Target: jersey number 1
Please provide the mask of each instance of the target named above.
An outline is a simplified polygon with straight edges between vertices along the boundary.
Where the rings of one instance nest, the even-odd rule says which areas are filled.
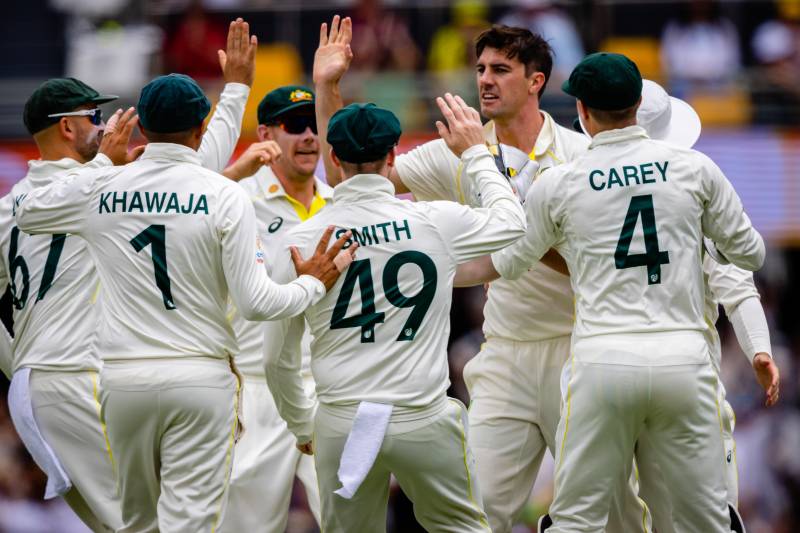
[[[426,254],[416,251],[403,251],[392,256],[387,262],[383,272],[382,279],[385,295],[391,304],[399,308],[413,308],[396,341],[412,341],[418,331],[435,295],[437,283],[437,272],[433,260]],[[373,343],[375,325],[384,322],[385,313],[376,311],[374,302],[375,294],[370,259],[355,260],[348,269],[331,317],[330,329],[339,329],[361,327],[361,343]],[[407,264],[414,264],[421,270],[423,279],[422,289],[414,296],[405,296],[400,292],[398,276],[401,267]],[[345,316],[357,282],[359,283],[361,299],[361,313],[350,317]]]
[[[172,310],[176,309],[171,293],[170,280],[168,274],[165,240],[166,233],[164,224],[156,224],[148,226],[129,242],[137,253],[144,249],[148,244],[151,245],[152,259],[154,267],[155,279],[156,285],[161,292],[165,308],[168,310]]]
[[[646,266],[648,285],[661,284],[661,265],[670,263],[668,251],[663,251],[659,249],[652,195],[632,196],[615,252],[615,265],[617,269],[622,269]],[[634,254],[628,253],[638,218],[641,213],[646,253]]]

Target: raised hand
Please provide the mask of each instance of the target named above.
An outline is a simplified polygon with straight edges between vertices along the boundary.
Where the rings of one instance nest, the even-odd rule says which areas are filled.
[[[108,157],[114,165],[124,165],[136,159],[144,150],[143,146],[137,147],[129,152],[128,147],[132,133],[138,121],[138,116],[135,111],[135,107],[131,107],[124,112],[120,108],[115,112],[106,124],[98,151]]]
[[[765,404],[768,407],[775,405],[779,397],[779,391],[780,375],[779,370],[773,359],[767,353],[757,353],[752,364],[757,380],[765,391],[767,398]]]
[[[263,166],[268,166],[273,164],[281,155],[281,150],[278,144],[274,141],[270,140],[251,144],[241,155],[237,160],[226,168],[222,173],[224,175],[230,179],[237,181],[253,175]]]
[[[358,247],[357,243],[352,243],[346,250],[342,250],[352,235],[349,230],[344,234],[328,249],[328,244],[335,228],[329,225],[318,243],[314,255],[307,260],[303,259],[298,249],[294,247],[290,247],[291,257],[298,275],[306,274],[317,278],[325,284],[326,290],[330,290],[342,272],[352,260]]]
[[[350,18],[346,17],[340,21],[340,16],[336,15],[331,22],[330,33],[328,31],[328,23],[323,23],[320,28],[320,36],[319,45],[314,57],[313,78],[315,84],[330,83],[337,83],[348,69],[353,56],[350,45],[352,38],[352,22]]]
[[[255,66],[255,55],[258,43],[256,36],[249,33],[249,24],[240,17],[230,23],[227,39],[226,51],[218,50],[219,60],[225,83],[241,83],[249,86],[253,85]]]
[[[441,121],[436,121],[436,126],[439,134],[453,153],[460,158],[463,152],[474,145],[485,144],[483,129],[479,113],[474,109],[467,105],[461,97],[446,93],[444,98],[440,97],[435,100],[447,122],[447,126]]]

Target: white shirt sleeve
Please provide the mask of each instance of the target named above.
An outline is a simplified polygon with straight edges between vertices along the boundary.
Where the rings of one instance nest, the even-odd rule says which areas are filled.
[[[90,202],[97,185],[115,173],[109,159],[100,153],[91,163],[65,173],[55,179],[50,185],[32,190],[20,201],[16,211],[16,222],[20,229],[28,234],[66,233],[81,234],[86,228],[86,223],[91,209],[96,209]]]
[[[252,203],[243,189],[232,183],[223,192],[221,199],[218,230],[221,237],[223,269],[231,298],[244,318],[250,321],[279,319],[298,315],[310,305],[317,302],[324,296],[326,291],[323,283],[314,277],[304,275],[285,285],[279,285],[271,280],[264,266],[264,255],[257,237],[255,212]]]
[[[726,312],[741,348],[751,362],[757,353],[766,353],[772,355],[769,330],[764,310],[758,297],[751,297],[744,300],[731,310]]]
[[[546,172],[535,181],[528,192],[525,204],[525,211],[527,222],[527,230],[524,236],[509,247],[492,254],[492,263],[499,274],[504,278],[513,280],[518,278],[540,260],[542,256],[561,239],[561,231],[555,221],[551,207],[554,203],[552,184],[556,182],[556,175],[559,170],[557,167]]]
[[[11,377],[11,372],[13,359],[12,354],[12,344],[11,339],[5,327],[0,323],[0,372],[1,370],[10,381]]]
[[[273,397],[279,414],[286,421],[288,429],[296,436],[299,443],[304,443],[311,440],[313,433],[314,401],[305,394],[301,372],[302,366],[302,355],[301,342],[305,326],[305,321],[302,315],[287,319],[265,323],[264,352],[265,373],[269,389]],[[277,257],[273,269],[276,281],[280,282],[292,279],[295,274],[293,267],[285,254]],[[281,246],[277,249],[288,251]]]
[[[438,139],[423,144],[408,152],[400,155],[396,159],[395,166],[400,179],[411,192],[418,201],[426,201],[445,200],[461,202],[458,186],[459,161],[446,145],[443,139]]]
[[[462,156],[464,170],[480,192],[485,207],[472,209],[453,202],[434,202],[430,204],[430,214],[451,254],[457,264],[491,253],[507,246],[523,236],[525,231],[525,216],[521,205],[507,181],[497,170],[492,157],[486,146],[480,145],[469,148]]]
[[[241,133],[242,122],[250,90],[249,86],[238,83],[229,83],[225,86],[205,132],[198,152],[202,160],[202,166],[216,172],[222,172],[231,158]]]
[[[698,166],[703,180],[704,191],[706,195],[706,204],[701,221],[704,234],[713,240],[717,248],[726,258],[739,267],[752,271],[757,270],[762,266],[765,256],[765,248],[762,236],[753,228],[749,218],[744,211],[740,198],[730,183],[716,164],[708,157],[698,152],[701,159]]]

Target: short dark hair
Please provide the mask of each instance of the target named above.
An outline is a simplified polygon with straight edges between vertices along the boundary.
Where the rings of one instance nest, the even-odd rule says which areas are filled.
[[[160,143],[185,144],[194,133],[196,129],[202,127],[202,123],[197,126],[190,129],[177,132],[165,133],[153,132],[143,128],[143,135],[147,138],[148,142]]]
[[[553,54],[552,49],[546,40],[541,35],[533,33],[527,29],[502,25],[494,25],[489,29],[484,31],[476,38],[476,56],[479,57],[487,46],[506,53],[508,59],[516,59],[525,65],[525,75],[529,76],[536,71],[543,73],[545,77],[545,81],[539,92],[539,97],[541,97],[550,78],[553,62]]]
[[[601,110],[593,108],[588,108],[588,112],[599,122],[603,124],[617,124],[623,122],[628,122],[636,117],[636,114],[640,103],[638,102],[630,107],[618,110]]]
[[[347,162],[340,159],[341,166],[348,175],[367,174],[377,174],[383,167],[386,163],[389,154],[388,153],[379,160],[357,163]]]

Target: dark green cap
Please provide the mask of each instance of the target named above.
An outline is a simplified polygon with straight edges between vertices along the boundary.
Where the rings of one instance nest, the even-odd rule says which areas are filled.
[[[575,67],[568,79],[562,85],[562,90],[580,100],[588,107],[600,110],[619,110],[628,108],[636,104],[640,100],[642,89],[642,77],[635,63],[625,56],[620,54],[600,52],[588,55]]]
[[[315,101],[315,95],[313,91],[307,87],[291,85],[277,88],[267,94],[260,102],[257,111],[258,123],[266,125],[272,123],[281,115],[290,111],[309,106],[308,110],[313,113]]]
[[[156,133],[172,133],[185,131],[200,125],[210,112],[211,106],[210,102],[198,84],[191,77],[181,74],[170,74],[155,78],[142,89],[137,106],[137,111],[141,125],[146,130]]]
[[[81,81],[74,78],[54,78],[46,81],[36,89],[26,102],[23,115],[24,123],[31,136],[59,121],[61,117],[49,117],[48,115],[73,111],[80,106],[87,104],[102,104],[119,98],[113,95],[102,95]]]
[[[352,163],[361,163],[379,160],[386,156],[397,143],[402,132],[400,124],[396,116],[390,111],[376,107],[374,103],[365,104],[351,104],[337,111],[332,117],[328,126],[327,140],[336,155],[340,160]]]

